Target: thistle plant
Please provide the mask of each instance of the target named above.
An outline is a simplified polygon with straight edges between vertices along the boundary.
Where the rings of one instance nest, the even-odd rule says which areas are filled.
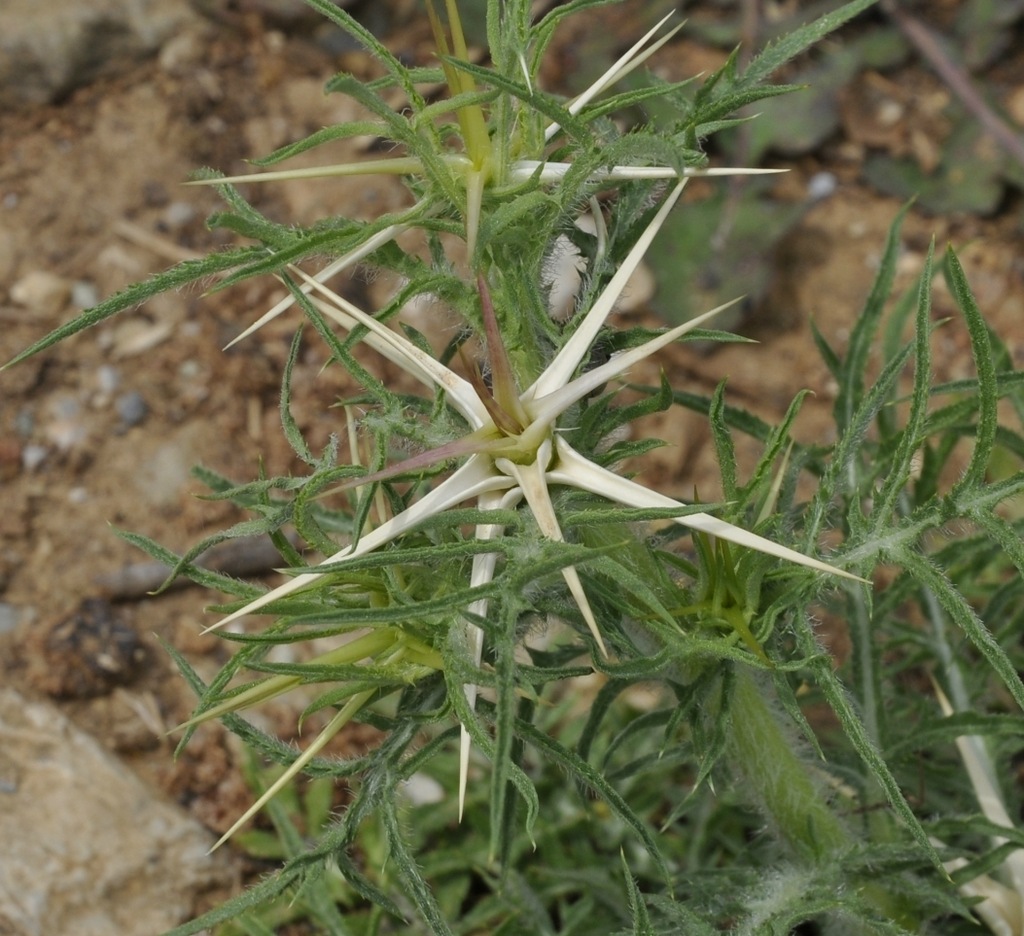
[[[738,108],[790,89],[764,81],[778,67],[871,4],[858,0],[779,41],[739,71],[736,55],[703,81],[615,87],[674,35],[660,22],[576,100],[566,102],[539,87],[539,64],[559,22],[600,2],[575,0],[533,22],[527,0],[487,3],[488,65],[472,64],[454,0],[426,5],[441,66],[406,67],[349,15],[323,0],[307,0],[374,54],[385,74],[369,84],[338,75],[327,90],[352,96],[370,116],[316,133],[257,162],[268,167],[329,141],[371,134],[396,144],[397,156],[313,169],[275,169],[229,179],[207,170],[195,181],[216,186],[229,207],[210,220],[254,243],[180,265],[88,311],[23,353],[33,354],[164,289],[219,276],[218,290],[255,276],[276,275],[289,295],[255,320],[240,339],[285,313],[305,322],[362,390],[338,409],[338,431],[322,453],[312,451],[291,411],[291,373],[310,329],[297,328],[282,379],[281,424],[305,473],[238,484],[205,468],[197,472],[213,491],[254,516],[176,556],[137,534],[122,535],[195,580],[236,598],[209,627],[240,647],[209,686],[169,647],[201,699],[182,739],[215,717],[283,771],[221,841],[226,840],[302,773],[354,782],[352,803],[304,848],[289,831],[288,859],[276,875],[177,933],[196,932],[297,887],[347,903],[352,913],[323,912],[333,932],[601,931],[783,933],[810,919],[855,932],[919,932],[934,918],[968,926],[973,895],[989,895],[982,920],[1011,920],[1020,844],[998,775],[1020,733],[1020,652],[1008,624],[987,626],[959,587],[967,580],[1010,620],[1020,611],[1019,527],[995,509],[1023,487],[1024,437],[997,420],[1001,397],[1024,416],[1019,375],[981,317],[953,252],[944,268],[969,332],[978,379],[935,388],[929,368],[932,259],[877,341],[896,266],[900,219],[894,224],[878,277],[844,355],[818,340],[839,387],[834,445],[800,446],[789,436],[802,396],[775,427],[727,405],[724,385],[708,400],[671,385],[627,386],[631,370],[680,339],[737,340],[706,327],[725,305],[669,330],[617,327],[615,305],[691,178],[756,172],[707,164],[706,138],[738,122]],[[369,222],[330,217],[308,228],[285,228],[260,215],[236,185],[388,172],[408,185],[412,206]],[[685,504],[627,475],[659,441],[629,434],[636,419],[678,404],[709,417],[722,478],[722,504]],[[281,550],[287,581],[269,591],[197,567],[194,559],[215,540],[266,532]],[[299,720],[324,720],[301,752],[257,730],[238,714],[300,687],[314,691]],[[934,802],[911,793],[915,725],[939,749],[970,733],[970,767],[926,777]],[[347,300],[337,275],[361,263],[395,273],[400,284],[392,300],[371,314]],[[552,314],[550,258],[569,242],[586,268],[568,321]],[[400,316],[419,297],[445,304],[463,325],[441,352]],[[322,756],[331,740],[354,719],[376,726],[382,741],[368,756],[343,761]],[[827,608],[845,622],[855,650],[847,673],[822,650],[812,621]],[[655,100],[676,110],[675,121],[621,131],[610,116]],[[411,777],[443,778],[448,798],[427,814],[402,799]],[[423,392],[387,386],[353,355],[359,343],[403,371]],[[733,434],[751,434],[762,447],[755,469],[741,482]],[[960,480],[943,488],[940,470],[962,438],[974,446]],[[640,682],[663,689],[655,708],[628,716],[628,696]],[[826,705],[836,730],[815,733],[804,711],[809,701]],[[573,708],[578,678],[601,676],[582,718]],[[584,892],[574,836],[581,834],[596,860]],[[877,597],[869,581],[879,563],[905,570]],[[274,647],[317,642],[301,662],[273,662]],[[972,524],[968,542],[945,545],[942,534],[954,520]],[[905,686],[931,675],[940,687],[923,700]],[[870,387],[865,378],[874,345],[882,346],[881,372]],[[291,529],[323,560],[311,564],[286,534]],[[445,84],[449,97],[431,104],[421,88]],[[926,610],[924,630],[901,612],[908,604]],[[582,833],[591,812],[606,816],[607,829]],[[906,400],[899,379],[913,360],[914,383]],[[569,794],[578,787],[598,798],[598,809]],[[996,454],[1013,469],[989,478]],[[342,887],[317,888],[324,875],[341,876]],[[611,910],[593,895],[621,894]],[[993,839],[998,860],[976,850]],[[594,234],[575,222],[589,210]],[[751,849],[737,846],[765,827]],[[900,343],[909,318],[916,337]]]

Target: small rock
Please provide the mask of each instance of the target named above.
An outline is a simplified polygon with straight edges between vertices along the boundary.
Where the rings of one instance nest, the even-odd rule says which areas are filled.
[[[163,208],[170,201],[170,197],[167,187],[160,181],[153,179],[149,179],[143,184],[142,193],[143,202],[147,207],[156,208]]]
[[[838,180],[834,174],[827,172],[817,172],[809,181],[807,187],[807,197],[813,201],[818,201],[830,196],[835,192],[838,186]]]
[[[29,640],[28,668],[31,681],[40,690],[52,696],[62,698],[91,698],[109,693],[115,686],[127,684],[137,675],[146,658],[145,648],[135,631],[122,621],[110,603],[102,599],[86,599],[70,614],[32,631]]]
[[[23,448],[21,457],[24,470],[28,472],[34,471],[44,463],[50,451],[44,446],[37,444],[28,444]]]
[[[15,304],[31,309],[38,315],[44,317],[54,317],[63,311],[71,295],[72,286],[67,280],[51,272],[43,270],[35,270],[28,273],[13,284],[10,290],[10,297]]]
[[[435,805],[442,802],[449,796],[443,786],[435,779],[425,774],[418,772],[412,775],[402,786],[402,791],[413,806]]]
[[[82,446],[88,435],[87,429],[82,417],[81,406],[76,398],[69,396],[61,396],[51,401],[49,408],[49,417],[44,429],[47,438],[60,452],[67,453]]]
[[[169,204],[163,213],[162,222],[169,230],[176,231],[184,227],[195,219],[197,213],[195,207],[187,202],[181,201],[176,201]]]
[[[180,511],[180,499],[183,489],[191,484],[191,466],[201,459],[205,428],[194,422],[184,426],[172,435],[149,456],[138,463],[132,479],[137,489],[151,508],[160,511]]]
[[[123,321],[114,328],[113,341],[110,351],[110,357],[116,361],[140,355],[159,345],[173,334],[174,328],[173,323],[166,321],[151,321],[138,318]]]
[[[31,105],[52,102],[100,76],[124,71],[136,59],[155,52],[167,39],[197,20],[186,0],[90,0],[62,6],[59,17],[55,18],[52,6],[35,0],[4,0],[0,5],[0,109],[12,105]]]
[[[118,369],[111,365],[102,365],[97,369],[96,376],[97,391],[103,396],[108,397],[114,393],[120,385],[121,381],[121,375]]]
[[[245,0],[240,7],[258,12],[270,23],[281,28],[296,29],[316,27],[323,19],[307,4],[298,0]],[[343,7],[350,5],[352,0],[340,0],[337,5]]]
[[[14,425],[15,430],[20,437],[24,439],[31,437],[35,427],[35,417],[30,407],[26,406],[19,409],[15,416]]]
[[[84,280],[77,280],[72,284],[71,291],[71,301],[74,306],[79,309],[84,309],[91,308],[99,303],[100,299],[99,293],[95,284],[90,281]]]
[[[15,934],[74,934],[78,936],[153,936],[187,920],[197,892],[228,883],[227,854],[211,857],[207,853],[212,837],[179,809],[153,793],[128,769],[48,703],[32,701],[10,689],[0,690],[0,837],[4,844],[4,861],[0,863],[0,932]]]
[[[0,634],[12,633],[16,628],[19,621],[19,613],[18,608],[11,604],[4,602],[0,602]]]
[[[116,410],[124,426],[128,428],[136,426],[142,423],[148,414],[148,406],[145,400],[138,391],[131,391],[120,396],[116,402]]]
[[[90,733],[108,748],[121,753],[131,753],[152,749],[158,746],[168,727],[162,720],[158,703],[151,691],[135,692],[122,688],[117,688],[109,695],[91,700],[86,708]]]
[[[160,67],[169,74],[175,76],[183,76],[202,58],[204,50],[196,32],[191,30],[182,32],[168,40],[159,51],[158,60]]]

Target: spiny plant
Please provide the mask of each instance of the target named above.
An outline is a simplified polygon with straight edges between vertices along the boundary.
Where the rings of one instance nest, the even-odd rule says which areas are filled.
[[[260,161],[268,167],[329,141],[372,134],[401,148],[389,159],[231,178],[203,172],[228,205],[210,221],[251,241],[135,285],[40,340],[23,358],[167,289],[219,276],[218,290],[259,275],[277,275],[289,293],[243,334],[295,309],[362,389],[325,451],[313,452],[291,411],[291,374],[307,336],[298,328],[282,378],[281,423],[305,473],[240,484],[202,468],[200,478],[253,516],[177,557],[141,535],[122,535],[184,574],[236,598],[210,630],[258,612],[273,619],[258,629],[217,631],[240,648],[208,686],[168,647],[201,700],[184,733],[215,717],[283,771],[226,839],[301,773],[349,782],[353,798],[340,816],[304,843],[276,811],[288,858],[276,874],[175,933],[192,933],[239,916],[290,891],[313,899],[328,932],[784,933],[809,920],[842,932],[920,932],[938,918],[946,932],[969,931],[973,898],[995,933],[1011,932],[1021,898],[1015,789],[1002,789],[999,770],[1018,749],[1024,699],[1017,622],[1022,564],[1019,523],[995,510],[1023,488],[1024,437],[998,420],[1001,399],[1022,419],[1021,379],[982,319],[952,250],[943,267],[968,330],[978,378],[934,387],[930,367],[932,259],[880,334],[896,265],[901,217],[894,224],[873,289],[844,354],[817,339],[838,386],[835,444],[800,446],[789,437],[802,395],[775,427],[727,404],[723,384],[709,400],[662,383],[621,396],[626,371],[679,338],[733,339],[701,326],[719,309],[667,331],[615,327],[614,305],[691,177],[753,172],[707,166],[706,138],[738,121],[738,108],[791,89],[764,81],[777,68],[871,4],[854,1],[770,46],[741,71],[734,56],[702,82],[659,82],[616,93],[612,87],[672,37],[654,27],[581,96],[568,103],[538,87],[540,61],[560,21],[601,1],[574,0],[533,21],[527,0],[487,3],[488,66],[471,63],[454,0],[428,9],[441,67],[406,67],[346,12],[323,0],[308,1],[376,56],[384,76],[367,84],[339,75],[327,87],[362,104],[367,119],[325,129]],[[621,466],[662,443],[626,432],[639,417],[679,405],[708,415],[722,478],[723,503],[686,505],[628,479]],[[367,223],[334,216],[310,227],[282,227],[243,199],[236,184],[374,172],[398,175],[413,193],[413,206]],[[288,582],[270,591],[199,568],[194,559],[216,540],[266,532],[288,565]],[[237,714],[301,686],[314,695],[300,717],[327,720],[302,752],[251,726]],[[327,283],[357,263],[392,271],[401,281],[394,299],[371,316]],[[399,315],[417,297],[444,302],[465,327],[440,353]],[[585,266],[573,314],[560,322],[549,305],[551,256],[569,244]],[[354,719],[374,725],[382,740],[371,754],[343,760],[320,756],[332,738]],[[361,343],[428,388],[422,396],[389,387],[354,357]],[[840,670],[819,643],[815,623],[826,611],[849,630],[853,657]],[[623,132],[610,115],[657,100],[678,117]],[[425,809],[402,793],[421,774],[444,780],[449,799]],[[754,436],[763,452],[749,477],[740,479],[734,434]],[[298,662],[275,662],[273,648],[328,639],[334,646]],[[974,445],[960,479],[946,485],[941,471],[962,439]],[[639,685],[661,686],[660,702],[639,712],[634,701]],[[311,567],[286,534],[291,527],[324,561]],[[598,673],[601,685],[581,708],[574,686]],[[899,571],[877,594],[868,580],[880,564]],[[431,103],[420,88],[441,82],[451,97]],[[832,714],[816,732],[807,713],[813,703]],[[348,903],[344,916],[324,907],[325,894]],[[827,562],[814,556],[827,536],[834,549]],[[900,378],[913,363],[913,382],[906,400]],[[950,524],[969,524],[970,536],[951,538]],[[867,380],[876,344],[882,370]],[[589,208],[594,234],[575,222]]]

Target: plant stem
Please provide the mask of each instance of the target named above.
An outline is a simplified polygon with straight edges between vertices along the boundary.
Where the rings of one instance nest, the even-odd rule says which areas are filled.
[[[731,725],[728,752],[734,764],[739,768],[760,806],[777,831],[807,865],[827,869],[855,845],[855,837],[840,820],[829,804],[820,785],[814,782],[805,764],[795,751],[791,736],[784,731],[766,699],[765,684],[757,682],[749,670],[737,666],[731,706]],[[868,883],[861,888],[860,896],[881,915],[916,932],[920,922],[913,908],[879,883]],[[864,932],[875,931],[865,927]]]
[[[825,801],[821,791],[811,779],[805,766],[794,752],[792,741],[782,730],[765,699],[761,688],[747,670],[737,668],[732,706],[730,754],[778,831],[807,863],[817,864],[834,857],[852,843],[850,835]]]

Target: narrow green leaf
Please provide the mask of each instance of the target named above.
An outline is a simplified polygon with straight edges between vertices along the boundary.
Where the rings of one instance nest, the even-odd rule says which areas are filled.
[[[629,909],[633,919],[633,936],[655,936],[655,931],[652,926],[651,919],[642,895],[630,871],[624,852],[620,852],[621,863],[626,883]]]
[[[730,432],[725,419],[724,404],[725,381],[721,381],[717,386],[713,395],[708,415],[720,472],[724,499],[728,501],[738,500],[736,474],[736,463],[735,450]]]
[[[818,351],[832,376],[838,381],[843,379],[845,367],[843,362],[837,353],[828,343],[826,339],[817,326],[813,318],[810,322],[812,336]]]
[[[396,78],[405,92],[413,109],[423,108],[425,102],[416,89],[407,69],[375,36],[360,23],[330,0],[306,0],[306,2],[326,18],[340,27],[355,38],[383,64]]]
[[[969,513],[970,518],[982,528],[1003,551],[1010,560],[1016,567],[1020,575],[1024,575],[1024,539],[1016,529],[1003,519],[989,509]]]
[[[878,414],[885,405],[898,381],[905,365],[913,353],[914,345],[907,345],[888,362],[871,389],[865,396],[835,448],[833,455],[808,512],[807,531],[807,544],[816,542],[834,497],[838,492],[844,492],[854,498],[859,496],[860,472],[858,464],[865,438]],[[852,505],[849,520],[856,520]]]
[[[274,165],[327,143],[359,136],[380,137],[386,136],[388,124],[383,121],[352,121],[323,128],[298,141],[283,146],[264,157],[250,159],[249,162],[258,167],[266,167]],[[375,92],[389,86],[394,82],[367,82],[366,87]]]
[[[455,936],[444,917],[433,891],[420,872],[406,842],[397,813],[396,801],[385,799],[378,803],[377,807],[387,839],[390,860],[405,891],[435,936]]]
[[[935,868],[942,874],[946,874],[940,857],[926,832],[907,801],[888,764],[872,741],[849,699],[845,689],[834,670],[831,660],[825,660],[815,666],[818,686],[840,723],[841,727],[869,773],[885,794],[893,809]],[[808,621],[801,621],[797,632],[798,640],[804,653],[813,656],[817,648],[817,639]]]
[[[560,104],[556,98],[537,89],[531,90],[525,85],[507,78],[490,69],[457,59],[451,57],[444,59],[455,68],[477,79],[482,83],[493,87],[522,101],[552,121],[559,124],[565,134],[576,142],[585,144],[589,142],[589,133],[586,124]]]
[[[865,305],[855,322],[850,338],[847,354],[840,373],[835,375],[839,381],[839,389],[834,408],[837,425],[841,431],[850,425],[855,411],[863,396],[865,375],[871,350],[881,321],[883,310],[891,294],[896,271],[902,225],[909,207],[909,203],[901,208],[890,226],[877,273]]]
[[[758,494],[762,485],[768,481],[779,457],[793,444],[790,434],[803,402],[811,391],[804,390],[797,393],[791,402],[781,422],[771,433],[756,467],[743,491],[741,499],[745,501]]]
[[[927,419],[931,373],[931,301],[934,242],[931,243],[920,278],[915,330],[915,375],[910,410],[894,451],[886,466],[886,475],[876,496],[871,516],[873,528],[879,532],[891,523],[900,496],[908,484],[913,468],[913,463],[919,447],[922,429]]]
[[[261,593],[260,589],[238,579],[197,566],[142,535],[116,528],[112,528],[118,537],[135,546],[156,560],[168,566],[168,576],[183,575],[201,586],[225,592],[239,598],[250,600]],[[197,555],[204,550],[198,550]]]
[[[302,341],[302,329],[298,328],[295,332],[281,378],[281,389],[279,409],[281,421],[285,436],[295,453],[308,464],[314,467],[318,467],[318,461],[310,450],[291,411],[291,403],[292,375]]]
[[[997,405],[999,396],[997,385],[991,340],[987,328],[975,301],[961,264],[950,246],[945,253],[949,280],[955,300],[966,321],[978,378],[977,402],[978,406],[978,425],[974,448],[970,462],[950,493],[955,499],[961,490],[983,483],[994,446],[998,421]]]
[[[616,815],[634,831],[640,839],[666,881],[670,880],[669,870],[666,861],[649,829],[632,810],[623,798],[605,779],[601,774],[573,752],[563,746],[532,724],[517,719],[516,730],[522,738],[567,770],[579,781],[589,787],[603,799]]]
[[[185,261],[140,283],[134,284],[118,292],[100,304],[83,312],[68,322],[55,329],[1,366],[0,371],[37,354],[68,338],[96,325],[121,312],[137,307],[156,294],[179,289],[231,269],[265,254],[263,248],[241,248],[213,254],[202,259]]]
[[[1024,685],[1013,663],[971,606],[955,588],[946,576],[925,556],[905,550],[898,554],[898,561],[923,586],[931,590],[943,608],[968,638],[994,672],[999,676],[1017,704],[1024,711]]]
[[[235,897],[202,915],[165,933],[164,936],[192,936],[209,931],[212,926],[234,919],[246,911],[266,905],[300,881],[304,872],[303,868],[292,867],[283,869],[255,884],[251,885]]]
[[[815,21],[793,31],[780,40],[764,49],[750,64],[735,85],[739,88],[746,88],[765,80],[785,64],[860,13],[874,5],[877,0],[854,0],[827,14]]]

